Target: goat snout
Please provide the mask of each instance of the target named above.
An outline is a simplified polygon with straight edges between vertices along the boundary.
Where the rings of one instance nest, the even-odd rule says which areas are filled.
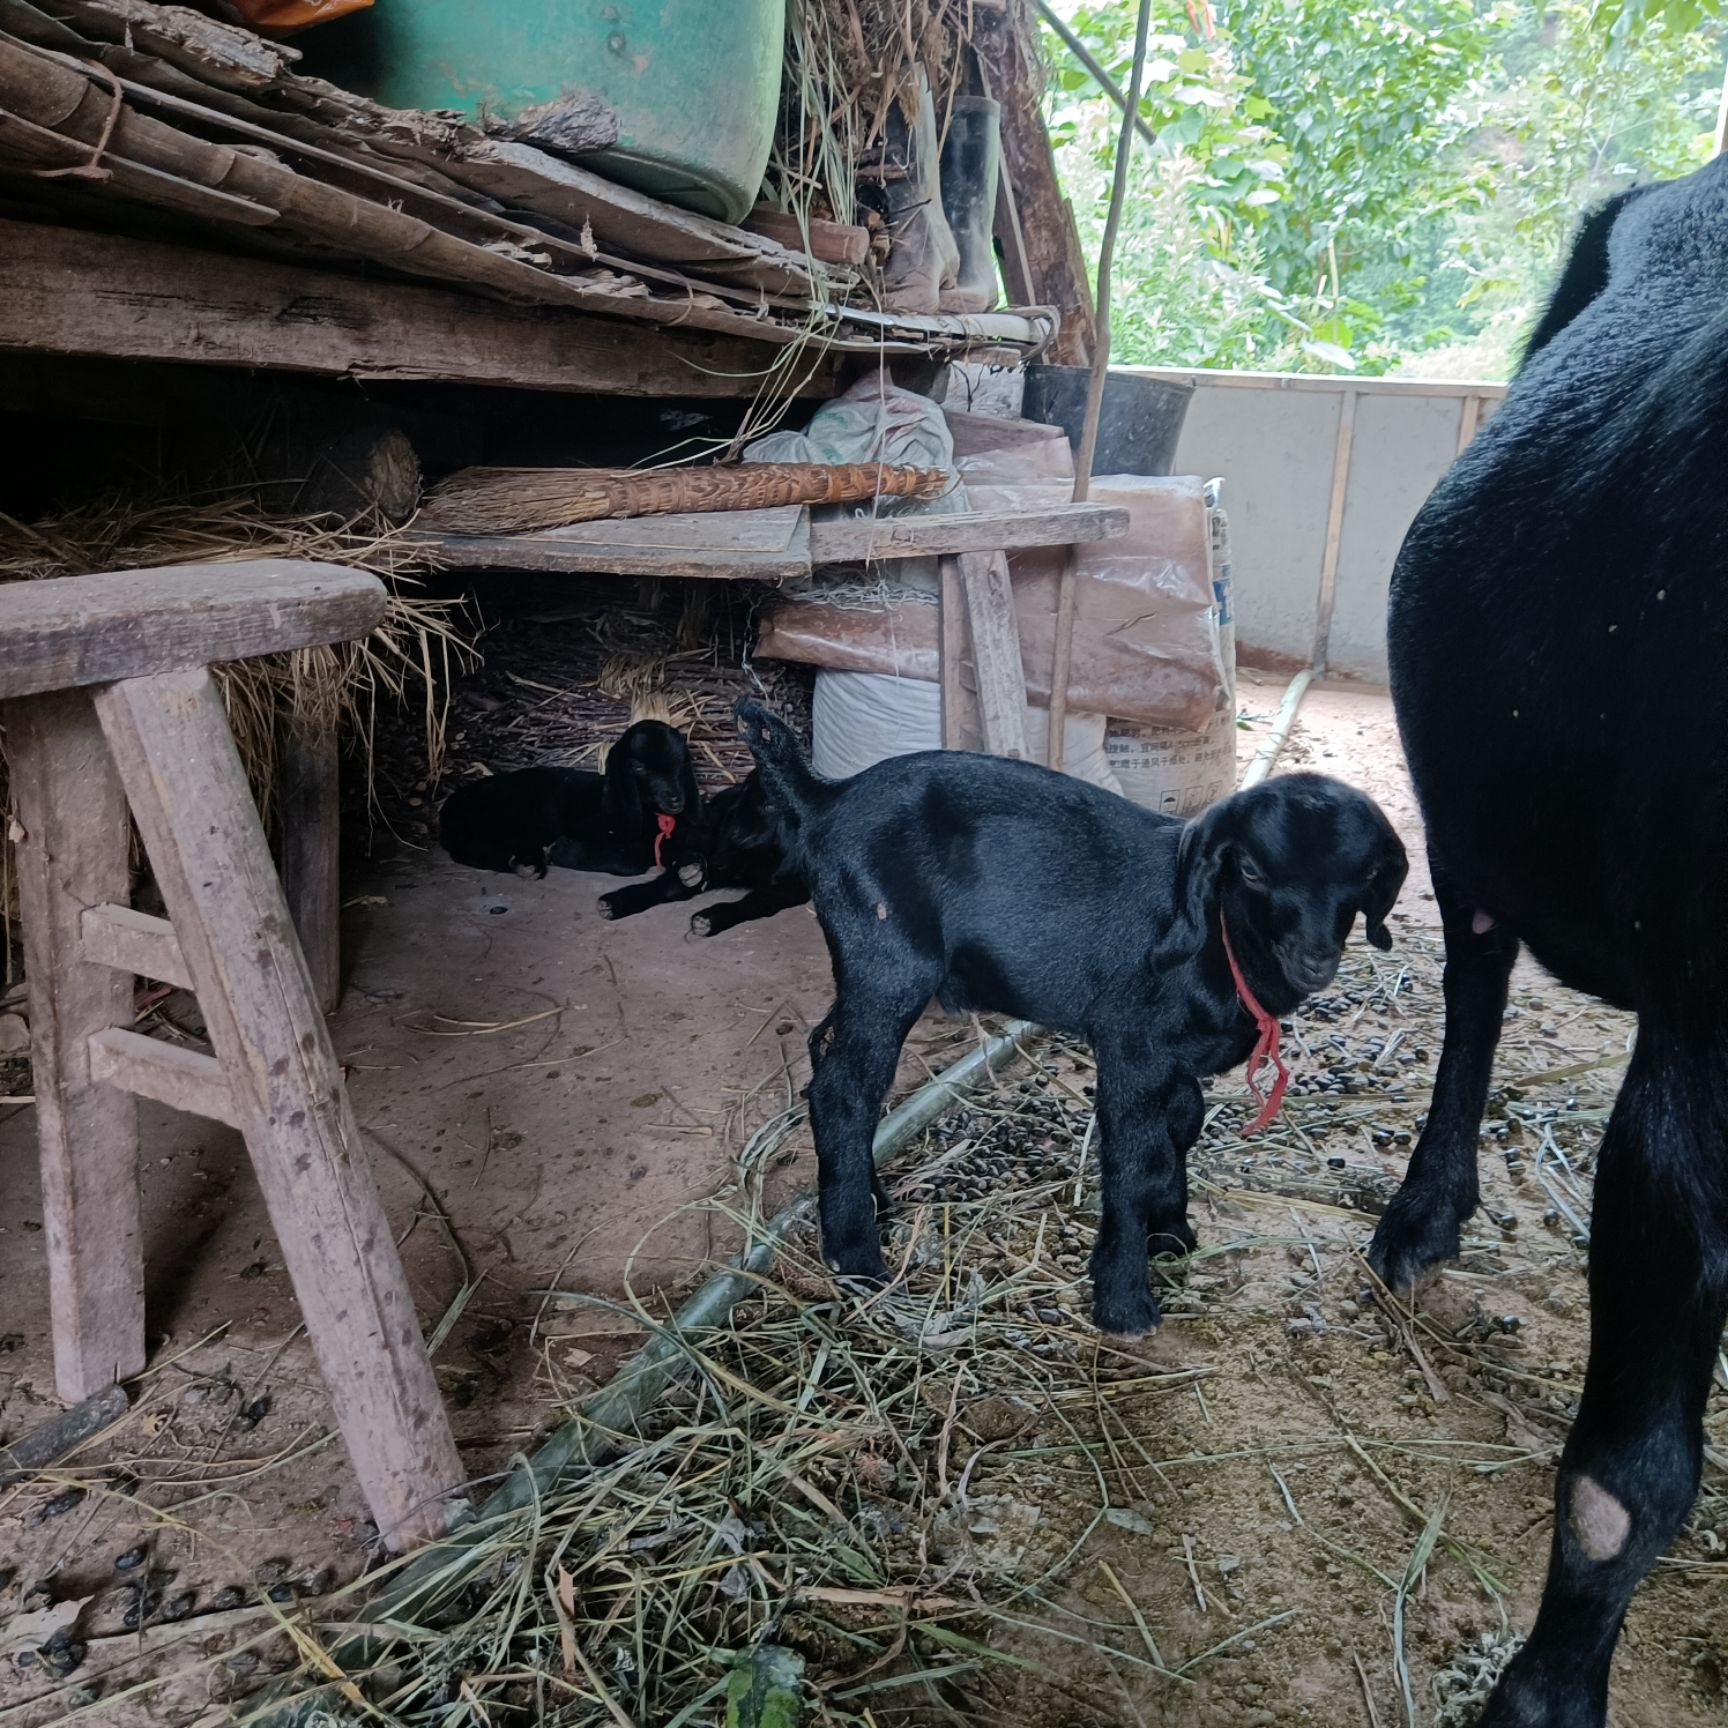
[[[1340,954],[1333,948],[1317,948],[1301,943],[1282,943],[1275,950],[1280,967],[1289,984],[1307,995],[1323,989],[1336,975],[1340,962]]]

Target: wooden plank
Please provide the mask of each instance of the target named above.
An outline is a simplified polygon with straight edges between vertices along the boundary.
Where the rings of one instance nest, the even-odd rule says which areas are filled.
[[[808,513],[796,505],[767,511],[723,512],[585,523],[531,535],[475,537],[433,536],[424,541],[444,564],[457,569],[499,569],[559,573],[588,573],[703,579],[780,581],[808,576],[810,568]]]
[[[804,253],[824,262],[857,268],[865,265],[870,253],[870,233],[867,228],[808,216],[802,225],[797,216],[768,204],[757,204],[745,219],[745,230],[773,240],[797,254]]]
[[[111,968],[132,977],[140,976],[189,990],[194,988],[191,975],[169,921],[140,912],[127,905],[109,903],[85,908],[80,921],[80,953],[87,963]]]
[[[1026,692],[1010,573],[1004,553],[958,553],[952,560],[966,603],[981,728],[987,752],[1023,760],[1031,759],[1025,736]]]
[[[1003,551],[1123,538],[1128,528],[1128,512],[1120,507],[1083,504],[1040,509],[946,514],[908,514],[861,520],[813,522],[809,538],[813,563],[867,562],[978,551]]]
[[[1127,531],[1128,513],[1120,507],[1089,504],[1034,510],[939,515],[922,513],[860,520],[812,521],[794,505],[771,511],[710,513],[585,523],[529,535],[489,536],[420,535],[420,542],[447,564],[463,569],[509,569],[553,573],[607,572],[620,574],[725,579],[782,580],[807,574],[812,565],[876,562],[961,552],[1007,550],[1121,538]]]
[[[133,980],[85,958],[81,950],[81,921],[85,908],[130,897],[130,828],[124,794],[87,694],[61,691],[7,704],[6,741],[17,826],[16,864],[29,1004],[40,1152],[44,1235],[50,1278],[56,1387],[63,1400],[76,1403],[144,1369],[144,1289],[135,1104],[92,1074],[88,1045],[92,1034],[131,1022]]]
[[[90,1071],[101,1081],[128,1094],[148,1098],[170,1108],[241,1128],[233,1093],[220,1062],[209,1055],[115,1027],[89,1039]]]
[[[405,207],[414,200],[413,188],[400,187],[397,197],[366,195],[296,171],[277,154],[216,143],[167,123],[122,100],[87,67],[0,36],[0,106],[95,149],[108,146],[127,158],[199,185],[234,193],[280,213],[270,232],[351,258],[369,260],[402,272],[561,307],[664,324],[757,335],[786,344],[798,340],[799,331],[752,310],[733,309],[712,295],[693,294],[687,280],[658,288],[593,263],[562,242],[524,243],[523,231],[506,222],[489,225],[469,207],[453,206],[460,226],[481,221],[483,233],[473,236],[450,231],[442,208],[425,215]],[[550,269],[547,252],[563,249],[562,269]]]
[[[464,1480],[408,1286],[308,972],[213,680],[204,669],[112,684],[97,694],[96,705],[191,972],[212,1044],[225,1072],[273,1225],[351,1458],[385,1541],[397,1547],[442,1534],[448,1523],[444,1500]]]
[[[542,390],[706,399],[756,396],[772,344],[699,332],[650,331],[618,319],[497,303],[447,289],[342,275],[331,271],[88,232],[0,220],[0,350],[190,361],[373,379],[430,379]],[[819,359],[798,370],[795,395],[827,398],[836,389],[837,359]]]
[[[445,173],[503,203],[549,217],[579,231],[588,225],[601,245],[629,256],[638,256],[698,274],[718,275],[774,294],[808,296],[813,289],[808,260],[772,239],[670,206],[522,143],[489,138],[440,163]]]
[[[968,633],[966,603],[956,558],[943,557],[938,560],[940,645],[939,656],[942,738],[943,748],[952,750],[961,748],[962,718],[964,707],[961,674]]]
[[[1317,623],[1312,665],[1316,675],[1323,675],[1328,660],[1330,635],[1335,599],[1336,581],[1352,454],[1358,395],[1355,390],[1346,390],[1342,397],[1334,451],[1327,527],[1320,574],[1316,613]]]
[[[339,855],[340,847],[339,740],[334,717],[291,713],[280,727],[277,742],[278,781],[277,800],[282,886],[321,1010],[327,1015],[335,1011],[341,996]]]
[[[330,564],[270,559],[245,562],[190,565],[0,585],[0,697],[10,698],[358,638],[368,633],[383,617],[387,601],[381,582],[369,574]]]

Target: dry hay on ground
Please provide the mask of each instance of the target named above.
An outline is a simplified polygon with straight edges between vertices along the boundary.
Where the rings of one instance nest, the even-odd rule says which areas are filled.
[[[1624,1057],[1630,1022],[1532,975],[1516,991],[1484,1140],[1484,1209],[1468,1230],[1465,1257],[1410,1309],[1374,1291],[1358,1253],[1417,1132],[1439,1046],[1439,944],[1405,924],[1392,957],[1354,950],[1338,984],[1296,1022],[1298,1084],[1273,1130],[1247,1143],[1240,1086],[1221,1082],[1191,1168],[1201,1248],[1187,1267],[1161,1266],[1166,1326],[1139,1347],[1105,1342],[1087,1324],[1084,1268],[1097,1212],[1087,1053],[1051,1042],[912,1146],[887,1177],[899,1203],[888,1254],[902,1275],[889,1292],[863,1301],[836,1288],[804,1238],[723,1330],[690,1342],[691,1379],[650,1411],[643,1430],[534,1510],[489,1533],[485,1569],[424,1634],[404,1628],[362,1685],[367,1706],[327,1687],[317,1699],[327,1724],[706,1724],[718,1720],[731,1655],[767,1643],[803,1660],[809,1722],[859,1725],[1157,1723],[1167,1728],[1466,1722],[1533,1610],[1547,1555],[1552,1467],[1578,1395],[1588,1320],[1581,1245],[1595,1149]],[[1698,1507],[1636,1601],[1615,1672],[1617,1728],[1687,1728],[1720,1721],[1728,1693],[1728,1407],[1719,1391],[1709,1410],[1712,1450]],[[250,1606],[251,1619],[178,1633],[154,1664],[176,1675],[149,1707],[177,1722],[171,1701],[244,1693],[274,1669],[315,1687],[339,1627],[364,1613],[360,1587],[310,1603]],[[197,1524],[196,1506],[154,1514],[137,1436],[110,1461],[10,1496],[35,1510],[69,1481],[135,1500],[138,1522]],[[800,1130],[795,1107],[756,1121],[719,1208],[758,1216],[761,1179]],[[549,1298],[541,1319],[543,1381],[555,1402],[580,1383],[564,1358],[594,1298]],[[121,1639],[110,1699],[148,1671]]]

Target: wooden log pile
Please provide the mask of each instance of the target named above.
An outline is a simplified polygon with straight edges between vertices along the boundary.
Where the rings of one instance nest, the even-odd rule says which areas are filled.
[[[138,0],[54,0],[51,11],[25,0],[0,0],[0,179],[13,203],[49,209],[58,221],[167,212],[199,240],[264,258],[368,264],[509,299],[671,327],[722,332],[788,347],[815,340],[825,348],[910,352],[1031,351],[1049,340],[1057,321],[1048,311],[908,319],[870,309],[866,278],[849,264],[821,263],[769,234],[728,226],[627,189],[519,139],[493,134],[449,114],[396,111],[294,70],[297,51],[186,9]]]

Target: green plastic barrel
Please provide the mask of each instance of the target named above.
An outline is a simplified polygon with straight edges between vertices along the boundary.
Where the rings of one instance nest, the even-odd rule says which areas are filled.
[[[392,106],[510,117],[579,92],[597,97],[618,115],[618,145],[582,161],[614,179],[705,214],[736,223],[755,202],[771,146],[780,90],[786,0],[385,0],[354,18],[341,69],[344,81]]]

